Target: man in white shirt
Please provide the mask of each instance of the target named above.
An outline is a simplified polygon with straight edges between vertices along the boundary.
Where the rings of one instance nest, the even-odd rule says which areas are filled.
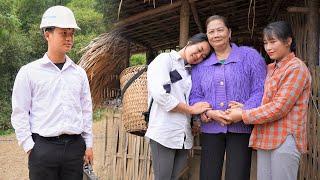
[[[13,89],[12,100],[12,112],[11,121],[14,128],[19,143],[28,155],[29,178],[32,180],[55,180],[59,179],[64,180],[82,179],[83,169],[83,163],[92,163],[93,159],[92,144],[92,104],[90,90],[88,80],[85,71],[79,66],[74,63],[66,54],[72,48],[75,29],[80,29],[77,25],[72,11],[64,6],[53,6],[44,13],[40,26],[44,37],[48,43],[48,50],[42,58],[23,66],[17,74]]]

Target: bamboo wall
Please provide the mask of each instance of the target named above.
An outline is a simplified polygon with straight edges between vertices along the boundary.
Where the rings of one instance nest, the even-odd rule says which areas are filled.
[[[315,68],[310,69],[312,76],[313,85],[312,88],[312,97],[310,98],[309,107],[308,122],[307,126],[308,134],[307,132],[308,142],[308,153],[303,155],[302,156],[300,163],[299,177],[297,178],[300,180],[316,180],[320,179],[320,140],[319,142],[320,134],[320,128],[319,113],[318,109],[320,104],[319,100],[320,100],[319,96],[320,74],[320,67],[316,66]]]
[[[106,123],[106,138],[104,170],[104,175],[105,179],[110,180],[153,180],[153,175],[151,163],[151,157],[149,147],[149,143],[142,137],[137,136],[126,133],[121,122],[121,116],[120,109],[115,108],[108,116]]]
[[[320,91],[320,66],[314,66],[314,67],[308,66],[312,76],[312,96],[310,97],[308,119],[307,127],[308,149],[308,153],[301,156],[299,173],[298,180],[316,180],[320,179],[320,116],[319,111],[320,99],[319,95]],[[291,23],[296,40],[297,46],[297,50],[296,55],[307,63],[307,41],[307,19],[306,15],[302,14],[287,14],[280,17],[281,20],[285,20]]]

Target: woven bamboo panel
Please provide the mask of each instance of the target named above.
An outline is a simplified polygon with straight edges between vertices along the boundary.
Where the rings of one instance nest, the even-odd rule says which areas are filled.
[[[124,130],[121,119],[120,109],[114,109],[107,118],[106,131],[107,136],[106,141],[105,172],[107,180],[153,180],[153,176],[150,151],[149,144],[145,139],[145,138],[129,134]]]
[[[142,113],[147,111],[148,106],[147,77],[147,73],[145,72],[131,84],[123,96],[122,103],[122,119],[125,130],[132,133],[137,134],[144,134],[147,128],[146,123],[144,117]],[[141,65],[139,66],[135,66],[127,68],[120,74],[120,84],[122,90],[129,79],[141,70],[145,68],[145,66]]]
[[[281,16],[280,15],[279,20],[283,20],[288,22],[291,24],[294,37],[296,41],[296,56],[300,58],[306,63],[307,63],[307,19],[305,14],[285,14]]]
[[[301,159],[300,164],[299,175],[298,179],[303,180],[316,180],[320,179],[320,125],[319,110],[320,100],[319,96],[320,74],[320,70],[319,65],[315,67],[309,67],[312,77],[312,97],[310,98],[308,116],[307,130],[308,130],[307,134],[308,142],[308,153],[304,154]]]
[[[309,67],[312,77],[312,96],[309,101],[308,120],[307,127],[308,149],[308,153],[301,156],[299,171],[298,180],[315,180],[320,179],[320,119],[319,115],[320,95],[320,70],[319,66]],[[280,17],[281,20],[285,20],[291,23],[294,35],[295,35],[297,52],[296,51],[296,55],[307,63],[307,19],[305,14],[286,14]]]

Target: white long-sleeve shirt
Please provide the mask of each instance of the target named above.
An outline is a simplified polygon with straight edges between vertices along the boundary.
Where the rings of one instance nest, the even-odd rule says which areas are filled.
[[[180,102],[188,104],[188,101],[191,88],[191,77],[184,67],[184,61],[176,51],[172,51],[169,53],[163,53],[156,57],[154,61],[152,61],[148,67],[147,76],[147,81],[149,101],[151,97],[154,99],[151,110],[148,128],[145,136],[157,142],[166,147],[173,149],[190,149],[193,144],[193,138],[190,125],[190,115],[177,112],[171,112],[171,110],[177,106]],[[176,69],[183,79],[171,84],[169,72]],[[169,83],[171,87],[171,92],[167,93],[163,86]]]
[[[16,77],[13,89],[12,98],[12,110],[11,121],[15,131],[18,142],[26,152],[32,149],[35,144],[31,136],[33,132],[45,137],[52,137],[64,134],[81,134],[85,140],[87,148],[92,147],[93,140],[92,131],[92,106],[91,95],[88,80],[85,71],[79,66],[74,63],[70,58],[66,56],[66,61],[61,71],[48,57],[46,53],[42,58],[23,66],[19,71]]]

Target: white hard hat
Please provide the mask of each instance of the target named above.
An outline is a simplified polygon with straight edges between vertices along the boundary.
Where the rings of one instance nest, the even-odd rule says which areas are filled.
[[[42,17],[41,23],[40,25],[40,29],[47,27],[51,27],[68,28],[80,29],[77,24],[73,13],[69,8],[62,6],[53,6],[46,10]]]

